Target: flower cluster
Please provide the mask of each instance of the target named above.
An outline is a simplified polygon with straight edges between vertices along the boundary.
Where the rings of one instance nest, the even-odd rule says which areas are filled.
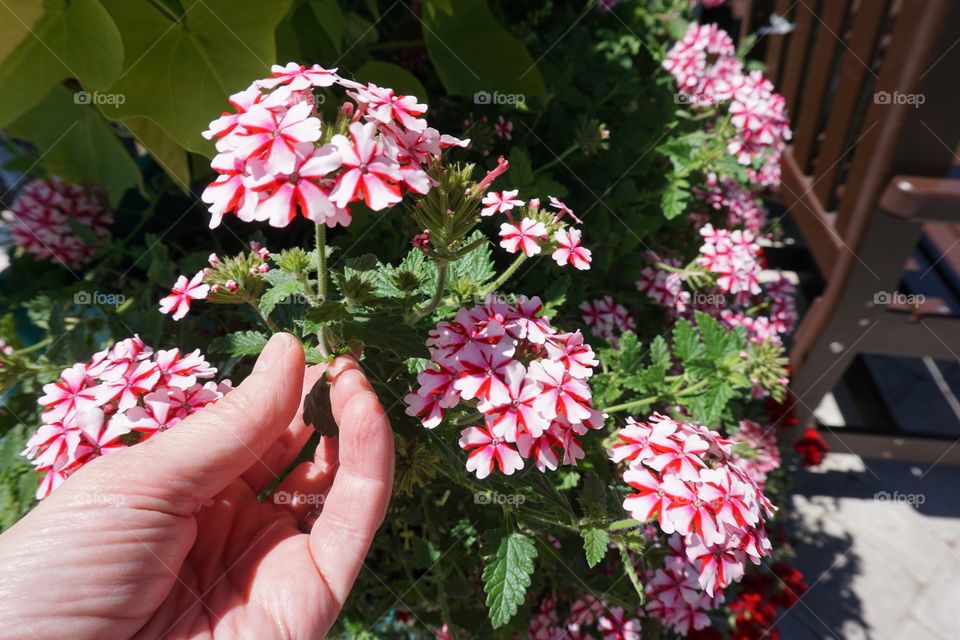
[[[716,283],[721,292],[725,294],[732,294],[739,303],[748,296],[760,294],[759,273],[761,269],[759,261],[762,251],[756,241],[756,237],[751,231],[743,230],[715,229],[710,223],[699,229],[704,242],[699,251],[698,264],[717,276]]]
[[[646,608],[646,613],[660,621],[681,636],[686,637],[690,632],[707,628],[711,624],[707,612],[715,609],[723,603],[724,597],[719,591],[712,596],[703,592],[700,585],[696,568],[687,557],[682,536],[675,534],[668,539],[668,552],[663,561],[663,566],[647,572],[646,581],[646,592],[649,599]]]
[[[216,401],[230,390],[230,382],[201,381],[215,376],[216,370],[204,358],[199,350],[184,354],[177,349],[154,351],[136,335],[94,355],[88,363],[76,363],[62,372],[58,380],[43,387],[44,395],[37,400],[42,408],[42,425],[30,438],[23,453],[43,475],[36,497],[42,499],[55,489],[72,473],[95,458],[125,446],[148,439],[157,433],[172,427],[197,410]]]
[[[608,640],[642,640],[640,618],[643,614],[642,609],[632,613],[620,607],[611,606],[589,594],[569,604],[569,612],[562,622],[558,613],[556,598],[549,592],[543,598],[530,620],[526,637],[532,640],[556,640],[560,638],[569,638],[573,640],[585,640],[598,637]]]
[[[40,259],[58,262],[70,268],[80,267],[89,262],[102,243],[98,241],[91,242],[78,235],[73,225],[90,230],[93,237],[103,241],[109,234],[109,227],[112,223],[112,215],[101,199],[80,185],[66,183],[58,177],[47,180],[35,180],[22,188],[3,218],[10,224],[10,232],[19,247]]]
[[[234,110],[211,122],[204,136],[215,140],[218,153],[211,165],[220,176],[202,193],[202,200],[210,205],[211,227],[216,227],[225,215],[232,212],[245,221],[268,221],[271,226],[286,227],[299,212],[306,218],[318,224],[349,226],[351,219],[349,206],[360,201],[376,212],[398,204],[406,193],[426,194],[434,184],[425,170],[446,146],[466,146],[469,142],[441,135],[421,117],[428,108],[414,97],[396,94],[392,89],[354,82],[318,65],[308,67],[293,63],[272,66],[273,77],[255,81],[250,87],[230,97]],[[325,122],[318,106],[320,92],[336,85],[344,88],[351,101],[343,104],[334,122]]]
[[[584,302],[580,305],[584,322],[595,336],[608,340],[616,347],[617,339],[624,331],[633,331],[636,324],[624,306],[617,303],[609,296]]]
[[[732,178],[718,178],[716,174],[711,173],[706,176],[706,184],[704,188],[696,187],[692,189],[693,194],[703,202],[709,210],[726,212],[725,227],[733,229],[742,228],[754,234],[758,235],[762,233],[769,215],[767,209],[761,205],[752,193]]]
[[[619,434],[619,441],[609,453],[613,461],[630,463],[623,480],[636,491],[625,499],[623,507],[641,522],[656,518],[663,532],[682,536],[683,556],[696,567],[698,584],[711,597],[742,576],[747,558],[758,564],[771,548],[764,529],[764,518],[772,516],[774,509],[757,483],[732,454],[732,441],[705,427],[677,421],[655,413],[647,422],[636,422],[631,418]]]
[[[269,250],[254,240],[250,245],[251,252],[223,260],[214,253],[209,254],[208,261],[209,267],[203,269],[190,278],[185,275],[179,275],[169,295],[160,300],[159,309],[162,314],[170,314],[173,320],[178,321],[188,313],[194,301],[209,300],[216,302],[243,302],[250,299],[243,297],[247,292],[240,289],[257,289],[263,285],[261,276],[271,270]]]
[[[739,430],[735,439],[738,445],[742,443],[749,449],[746,453],[734,448],[734,457],[738,462],[757,484],[761,489],[765,485],[768,475],[781,466],[781,460],[773,428],[765,428],[752,420],[744,419],[739,423]]]
[[[507,222],[502,223],[499,234],[501,238],[500,246],[512,254],[521,251],[528,257],[541,253],[541,245],[552,233],[553,259],[561,266],[569,264],[579,270],[590,269],[592,251],[582,246],[580,229],[561,224],[561,220],[566,216],[577,222],[581,222],[567,205],[554,196],[548,196],[549,207],[554,211],[542,210],[539,199],[532,199],[528,204],[517,198],[518,190],[508,190],[501,192],[488,192],[482,200],[483,208],[480,215],[488,217],[501,212],[507,217]],[[515,208],[522,207],[527,204],[523,217],[517,223],[511,212]]]
[[[742,327],[751,341],[758,343],[767,341],[780,346],[783,336],[793,332],[798,316],[795,300],[796,288],[781,272],[764,272],[762,250],[752,232],[746,229],[716,229],[709,223],[701,228],[700,233],[704,240],[694,264],[709,274],[716,283],[713,287],[692,292],[685,289],[684,285],[691,276],[681,268],[679,260],[659,256],[647,251],[646,258],[652,264],[644,268],[636,284],[638,289],[659,305],[667,308],[672,316],[691,317],[694,311],[702,311],[717,318],[726,328]]]
[[[663,67],[674,76],[683,101],[698,107],[726,105],[735,132],[727,144],[727,151],[745,166],[752,182],[763,185],[776,185],[780,178],[780,156],[791,135],[783,97],[775,92],[771,83],[758,71],[746,71],[737,57],[732,39],[715,24],[703,25],[691,24],[684,37],[673,45],[663,62]]]
[[[803,436],[794,443],[794,449],[800,454],[802,465],[807,468],[813,467],[818,465],[822,462],[825,455],[829,451],[829,447],[816,428],[805,428]]]
[[[428,341],[433,364],[418,375],[419,389],[405,397],[408,415],[419,417],[426,428],[433,428],[440,424],[446,411],[466,402],[473,403],[484,419],[483,426],[471,426],[461,431],[460,447],[469,453],[466,467],[482,480],[496,468],[508,476],[524,466],[524,459],[532,458],[539,471],[556,470],[558,463],[573,464],[585,456],[578,439],[589,430],[602,428],[603,416],[591,405],[591,392],[587,382],[598,362],[580,332],[559,333],[543,315],[540,299],[520,297],[515,306],[495,301],[470,309],[462,308],[453,321],[439,322]]]

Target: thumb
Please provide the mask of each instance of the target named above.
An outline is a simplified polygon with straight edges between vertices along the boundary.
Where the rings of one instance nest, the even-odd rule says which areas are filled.
[[[170,498],[202,501],[213,497],[260,459],[270,446],[285,430],[298,410],[305,366],[303,349],[291,334],[280,333],[273,336],[260,355],[251,374],[236,388],[215,404],[197,412],[170,430],[128,450],[124,466],[132,475],[127,481],[161,490]]]

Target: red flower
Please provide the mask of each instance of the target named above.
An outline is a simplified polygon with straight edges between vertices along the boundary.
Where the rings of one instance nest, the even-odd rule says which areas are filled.
[[[819,465],[822,461],[825,454],[829,451],[829,447],[817,430],[813,428],[807,428],[804,432],[804,436],[794,444],[795,450],[801,455],[802,463],[805,468],[809,468]]]

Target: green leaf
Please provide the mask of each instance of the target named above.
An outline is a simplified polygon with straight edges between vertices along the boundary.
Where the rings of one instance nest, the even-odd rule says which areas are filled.
[[[304,295],[302,283],[291,276],[291,279],[277,284],[270,288],[260,296],[259,305],[260,311],[265,317],[270,315],[278,304],[297,294]]]
[[[103,184],[109,191],[111,205],[115,205],[129,188],[141,185],[141,175],[138,167],[109,124],[93,106],[74,103],[72,92],[63,85],[53,89],[39,104],[8,127],[8,132],[14,137],[29,141],[37,147],[48,174],[57,175],[68,181]]]
[[[428,95],[426,89],[416,77],[404,68],[392,63],[370,60],[356,71],[356,80],[363,82],[372,82],[382,87],[387,87],[393,89],[400,94],[416,96],[422,102],[428,102]]]
[[[625,331],[620,338],[619,344],[620,350],[619,361],[621,369],[625,373],[630,373],[638,368],[641,356],[641,344],[638,340],[636,334],[631,331]]]
[[[727,338],[726,340],[727,332],[714,318],[703,312],[697,311],[695,314],[697,326],[703,338],[703,342],[706,349],[706,354],[708,358],[715,359],[722,357],[726,348]]]
[[[716,427],[728,403],[735,395],[734,389],[724,381],[710,387],[701,395],[687,399],[683,399],[697,421],[708,426]]]
[[[174,184],[178,188],[186,195],[190,195],[190,171],[188,157],[184,149],[154,122],[147,118],[128,118],[123,123],[137,141],[153,158]],[[108,106],[100,108],[108,110],[113,107]]]
[[[472,97],[478,92],[520,95],[527,101],[537,101],[544,105],[547,100],[547,88],[533,58],[522,42],[501,26],[494,18],[485,0],[457,0],[452,15],[438,10],[423,18],[423,34],[428,54],[436,72],[448,93],[454,95]]]
[[[610,539],[607,530],[592,527],[581,530],[581,535],[583,539],[586,558],[589,567],[594,567],[603,559],[607,552]]]
[[[674,354],[684,363],[699,357],[702,353],[702,349],[699,338],[691,323],[685,319],[679,319],[674,326],[673,332]]]
[[[125,52],[118,27],[98,0],[49,0],[42,3],[43,16],[38,19],[38,2],[17,1],[0,3],[0,48],[7,48],[11,41],[19,43],[0,63],[0,127],[5,127],[47,95],[52,87],[66,78],[76,78],[87,91],[104,91],[119,77]]]
[[[254,331],[240,331],[215,339],[210,343],[209,350],[216,353],[225,353],[233,357],[237,357],[253,355],[258,355],[266,345],[268,340],[267,336],[260,332]]]
[[[512,187],[519,188],[523,188],[531,185],[534,181],[535,176],[530,157],[528,152],[522,147],[514,146],[509,153],[509,179]]]
[[[691,195],[689,188],[689,183],[685,180],[679,178],[672,181],[668,184],[661,197],[661,207],[663,211],[663,215],[669,220],[673,219],[686,212]]]
[[[229,107],[227,100],[229,95],[244,89],[254,80],[269,75],[269,65],[276,62],[274,30],[290,8],[291,0],[276,0],[269,2],[250,2],[243,0],[205,0],[192,5],[177,22],[150,3],[125,0],[103,0],[122,35],[125,54],[123,74],[108,92],[125,96],[125,100],[111,116],[121,119],[137,116],[148,117],[180,145],[190,151],[210,155],[213,151],[213,145],[199,135],[217,115]]]
[[[662,336],[658,336],[652,341],[650,349],[651,365],[665,370],[669,368],[671,364],[670,350],[665,340]]]
[[[606,501],[604,484],[596,473],[592,471],[588,471],[584,477],[584,487],[579,497],[579,501],[583,510],[587,517],[592,518],[601,518],[606,515]]]
[[[506,624],[516,613],[520,605],[524,600],[527,589],[530,585],[534,566],[533,560],[537,557],[537,550],[532,539],[520,533],[512,533],[501,539],[495,555],[490,558],[484,569],[482,577],[487,596],[486,601],[490,622],[495,629]]]
[[[353,339],[358,340],[367,346],[372,347],[384,352],[393,354],[401,359],[415,357],[430,357],[422,336],[416,330],[406,325],[401,317],[385,315],[362,320],[344,323],[340,330],[342,337],[348,340]]]
[[[309,5],[315,16],[320,26],[328,37],[338,53],[342,51],[345,28],[344,14],[339,5],[339,0],[310,0]]]
[[[341,301],[328,301],[312,306],[306,311],[306,320],[319,324],[338,322],[351,320],[352,316],[346,309]]]

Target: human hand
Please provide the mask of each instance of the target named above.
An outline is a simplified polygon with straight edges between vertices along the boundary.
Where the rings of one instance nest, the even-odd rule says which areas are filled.
[[[257,498],[296,457],[313,430],[302,422],[302,398],[324,372],[321,366],[305,369],[303,349],[291,335],[277,334],[268,342],[250,377],[215,405],[202,410],[172,429],[138,445],[103,456],[86,465],[0,538],[0,638],[157,638],[302,639],[322,637],[333,624],[362,565],[373,536],[384,518],[393,483],[393,440],[389,422],[361,368],[350,358],[339,358],[329,367],[331,411],[341,431],[338,438],[323,438],[314,459],[296,466],[275,491],[317,497],[312,504],[277,504],[273,498],[258,503]]]

